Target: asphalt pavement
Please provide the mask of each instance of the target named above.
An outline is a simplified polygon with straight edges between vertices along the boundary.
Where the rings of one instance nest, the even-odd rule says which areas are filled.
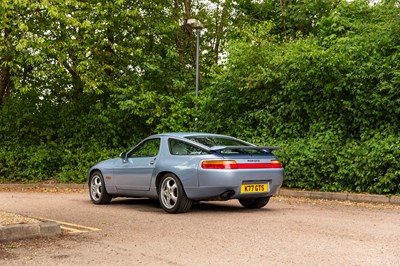
[[[188,213],[175,215],[168,214],[161,208],[157,200],[119,198],[113,199],[109,205],[95,205],[91,203],[87,188],[77,189],[69,186],[63,189],[47,187],[43,188],[6,189],[0,190],[0,210],[59,223],[62,229],[60,237],[48,237],[0,243],[0,265],[14,266],[27,265],[33,266],[52,265],[109,265],[111,261],[114,266],[137,265],[203,265],[333,265],[399,265],[400,251],[396,244],[400,238],[400,205],[384,203],[369,203],[284,196],[274,196],[265,208],[254,210],[244,209],[237,200],[217,202],[201,202],[194,205]]]
[[[35,220],[27,222],[19,214],[7,213],[8,216],[12,217],[8,219],[14,219],[14,222],[7,222],[3,224],[0,223],[0,242],[6,242],[30,238],[45,237],[57,236],[61,234],[60,223],[49,221]],[[292,197],[329,200],[359,202],[385,204],[393,204],[400,205],[400,196],[391,196],[368,194],[363,194],[336,192],[331,192],[309,191],[289,189],[284,188],[280,190],[279,196]],[[0,184],[0,190],[9,190],[13,191],[24,190],[32,190],[37,189],[46,191],[47,190],[61,190],[88,190],[87,184],[70,184],[48,183],[41,183],[39,184]],[[5,213],[0,211],[0,218],[5,216]]]

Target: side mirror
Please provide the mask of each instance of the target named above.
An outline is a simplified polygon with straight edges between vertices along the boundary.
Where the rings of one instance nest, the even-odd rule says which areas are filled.
[[[121,152],[119,156],[119,158],[123,159],[125,162],[126,158],[127,153],[125,152]]]

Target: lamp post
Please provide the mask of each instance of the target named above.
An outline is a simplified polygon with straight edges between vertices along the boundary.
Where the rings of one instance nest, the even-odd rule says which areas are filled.
[[[200,37],[200,32],[203,27],[202,23],[198,20],[192,18],[187,20],[187,23],[191,28],[196,30],[196,97],[198,96],[199,88],[199,55]]]

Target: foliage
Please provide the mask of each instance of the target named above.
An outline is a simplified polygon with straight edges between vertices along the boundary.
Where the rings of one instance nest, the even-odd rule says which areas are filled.
[[[152,2],[127,0],[107,1],[9,1],[5,0],[0,5],[0,152],[0,181],[29,182],[51,179],[67,182],[85,182],[87,169],[97,161],[115,156],[149,134],[170,131],[205,131],[236,136],[258,144],[282,146],[278,153],[286,169],[285,186],[328,191],[348,191],[382,193],[400,193],[399,141],[400,107],[400,22],[398,1],[381,1],[374,4],[364,0],[346,1],[307,0],[303,1],[271,1],[229,0],[193,1],[181,0]],[[201,19],[205,28],[201,33],[201,84],[199,97],[195,97],[195,31],[184,23],[190,17]]]
[[[236,4],[238,11],[238,15],[236,18],[238,25],[245,23],[256,24],[263,21],[268,21],[273,23],[272,33],[282,38],[295,38],[298,36],[305,36],[314,33],[317,24],[319,20],[330,13],[341,2],[337,0],[282,0],[278,1],[274,0],[255,1],[249,0],[237,0]]]
[[[213,78],[206,88],[199,120],[204,131],[211,130],[238,136],[260,144],[269,139],[283,146],[281,156],[286,166],[285,186],[332,191],[365,191],[379,193],[398,193],[399,166],[392,161],[393,149],[392,143],[398,141],[400,85],[398,77],[399,61],[398,8],[384,5],[372,6],[363,1],[341,2],[333,12],[319,20],[313,35],[283,42],[267,36],[274,28],[273,23],[266,21],[247,25],[236,33],[229,46],[229,56],[226,64],[215,71]],[[378,138],[382,132],[390,137]],[[370,150],[366,145],[372,146],[375,150]],[[267,29],[260,33],[260,28]]]
[[[285,183],[288,187],[294,187],[312,190],[335,191],[364,192],[383,194],[398,194],[400,181],[399,162],[400,157],[399,150],[400,136],[396,135],[378,133],[371,138],[358,141],[350,140],[344,143],[340,141],[335,133],[327,131],[312,138],[305,138],[279,144],[282,148],[278,153],[282,159],[285,169],[286,178]]]

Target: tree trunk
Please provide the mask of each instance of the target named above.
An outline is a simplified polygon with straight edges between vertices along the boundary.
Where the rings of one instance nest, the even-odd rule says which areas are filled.
[[[182,45],[181,32],[181,27],[178,27],[176,31],[176,35],[175,39],[176,43],[176,47],[179,54],[179,59],[181,64],[185,63],[184,62],[184,49]],[[175,21],[178,23],[180,22],[180,10],[179,0],[174,0],[174,10],[173,12]]]
[[[2,106],[3,100],[10,92],[11,79],[10,72],[10,66],[9,66],[12,59],[11,55],[6,55],[1,62],[0,77],[0,107]],[[6,29],[3,31],[5,43],[6,42],[10,33],[10,29]]]
[[[229,14],[228,10],[229,10],[231,2],[232,1],[229,0],[225,1],[220,19],[219,24],[217,27],[216,37],[215,41],[214,50],[214,61],[217,65],[218,61],[218,59],[220,46],[221,40],[223,37],[224,30],[225,28],[225,24],[226,18]]]
[[[183,20],[184,26],[177,28],[175,40],[177,50],[179,54],[180,61],[183,65],[185,61],[185,56],[187,48],[189,47],[191,54],[192,59],[194,63],[195,57],[195,48],[192,47],[191,43],[192,43],[191,39],[193,30],[187,25],[186,26],[186,21],[191,18],[191,14],[192,2],[191,0],[174,0],[174,9],[173,13],[175,21],[179,24],[183,22],[181,20],[182,18],[181,16],[182,12],[181,8],[183,3],[183,16],[184,14]],[[184,32],[182,34],[182,28]]]
[[[10,78],[10,71],[9,62],[11,61],[11,57],[7,56],[3,62],[3,65],[1,69],[0,76],[0,107],[2,106],[3,100],[10,92],[10,83],[11,85]]]

